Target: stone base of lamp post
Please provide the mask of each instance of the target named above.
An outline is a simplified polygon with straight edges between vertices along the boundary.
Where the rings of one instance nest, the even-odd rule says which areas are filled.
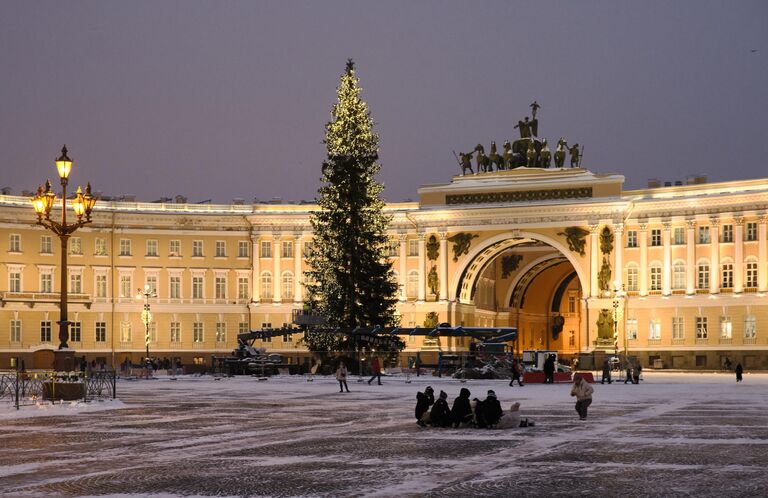
[[[75,365],[75,350],[55,350],[54,353],[54,367],[53,365],[55,371],[65,371],[67,372],[76,370]]]

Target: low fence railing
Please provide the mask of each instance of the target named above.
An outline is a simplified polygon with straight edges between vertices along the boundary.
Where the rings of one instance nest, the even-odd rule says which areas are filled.
[[[116,381],[117,377],[115,371],[82,372],[59,372],[47,370],[29,370],[25,371],[0,371],[0,402],[11,402],[18,410],[21,406],[32,405],[46,401],[54,402],[58,400],[75,401],[89,401],[99,399],[116,399]]]

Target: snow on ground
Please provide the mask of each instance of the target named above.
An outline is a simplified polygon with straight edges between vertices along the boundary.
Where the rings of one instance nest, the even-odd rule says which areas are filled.
[[[119,401],[43,408],[29,407],[17,412],[0,405],[0,481],[0,496],[110,496],[114,497],[239,496],[506,496],[514,494],[550,496],[768,496],[768,413],[768,374],[746,374],[744,382],[736,385],[733,374],[645,372],[641,385],[597,384],[588,421],[578,421],[567,384],[508,386],[507,381],[438,379],[434,377],[385,377],[382,386],[349,380],[350,393],[340,393],[334,378],[275,377],[263,382],[249,376],[218,380],[207,376],[118,383]],[[537,426],[503,431],[470,429],[419,429],[414,420],[415,393],[428,385],[447,392],[450,404],[463,386],[475,397],[484,398],[488,389],[495,390],[504,408],[519,400],[522,414],[535,420]]]

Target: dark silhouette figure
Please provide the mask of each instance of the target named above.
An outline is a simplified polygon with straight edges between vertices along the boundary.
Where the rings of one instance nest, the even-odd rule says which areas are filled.
[[[454,427],[458,427],[462,424],[470,424],[472,421],[473,415],[470,402],[470,391],[466,388],[462,388],[458,397],[454,401],[451,410],[451,417]]]
[[[449,427],[451,424],[451,413],[447,403],[447,393],[441,390],[438,400],[436,400],[430,412],[430,424],[435,427]]]
[[[382,385],[381,380],[381,368],[380,363],[378,357],[373,357],[371,365],[372,377],[368,380],[369,386],[374,379],[378,379],[378,385]]]
[[[520,387],[524,386],[521,380],[522,374],[522,367],[516,358],[512,364],[512,379],[508,385],[512,387],[516,379]]]
[[[740,382],[744,379],[742,378],[743,372],[743,368],[742,366],[739,362],[736,366],[735,370],[736,376],[736,382]]]
[[[608,358],[606,357],[603,362],[602,375],[601,384],[603,384],[607,381],[610,385],[612,383],[611,376],[611,366]]]
[[[417,400],[415,411],[415,416],[417,420],[417,424],[421,426],[427,425],[422,421],[424,414],[428,411],[430,406],[434,404],[434,392],[432,386],[427,386],[424,393],[418,392],[416,396]]]

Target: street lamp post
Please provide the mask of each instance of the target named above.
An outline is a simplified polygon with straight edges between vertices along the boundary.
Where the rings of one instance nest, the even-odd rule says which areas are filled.
[[[612,302],[614,313],[613,317],[614,319],[614,331],[615,349],[618,354],[619,341],[618,326],[620,313],[619,312],[621,301],[625,298],[626,294],[623,289],[623,285],[618,281],[614,282],[613,303]],[[624,332],[624,350],[625,360],[628,361],[627,352],[626,329]]]
[[[72,202],[72,208],[77,218],[76,222],[67,224],[67,200],[66,189],[73,162],[68,156],[66,146],[63,146],[60,157],[55,160],[62,188],[61,201],[61,211],[62,215],[60,223],[51,219],[51,213],[57,196],[52,190],[51,182],[47,179],[44,190],[41,185],[32,200],[33,206],[37,214],[37,224],[42,226],[52,231],[59,237],[61,244],[60,308],[59,333],[60,344],[58,349],[62,354],[57,355],[54,366],[55,370],[71,370],[73,366],[73,352],[69,349],[68,342],[69,336],[68,331],[67,258],[67,242],[71,234],[84,225],[91,222],[91,213],[96,201],[91,192],[91,183],[87,183],[85,195],[79,186],[75,198]]]
[[[137,295],[137,299],[141,300],[143,297],[144,301],[143,310],[141,314],[141,319],[145,326],[145,337],[146,355],[145,360],[149,362],[150,324],[152,320],[152,316],[150,307],[149,298],[156,298],[157,296],[156,291],[147,284],[143,290],[139,288]]]

